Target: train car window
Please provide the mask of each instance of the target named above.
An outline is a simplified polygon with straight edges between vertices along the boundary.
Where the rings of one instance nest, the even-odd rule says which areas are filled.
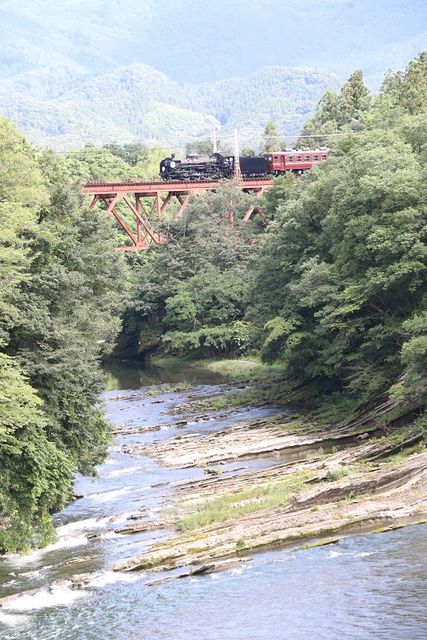
[[[293,161],[293,156],[288,156],[287,159],[290,163],[291,162]]]
[[[321,160],[326,160],[327,158],[327,156],[326,155],[322,155],[321,158]]]
[[[310,161],[311,157],[310,155],[306,155],[305,157],[305,161]]]
[[[302,155],[301,157],[300,155],[296,157],[297,162],[298,161],[301,161],[302,159]]]
[[[319,156],[318,155],[314,155],[313,158],[316,162],[317,161],[319,160]]]

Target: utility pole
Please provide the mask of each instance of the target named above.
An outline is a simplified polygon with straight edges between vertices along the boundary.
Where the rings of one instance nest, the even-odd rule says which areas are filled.
[[[236,128],[234,131],[234,176],[239,179],[241,179],[241,175],[239,157],[239,146],[238,131]]]

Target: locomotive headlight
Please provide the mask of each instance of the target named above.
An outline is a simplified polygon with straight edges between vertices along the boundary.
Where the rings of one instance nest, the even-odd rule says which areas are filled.
[[[171,161],[170,163],[170,167],[173,168],[175,168],[176,164],[174,161]]]
[[[164,172],[166,168],[164,167],[166,166],[162,166],[161,169],[162,172]]]

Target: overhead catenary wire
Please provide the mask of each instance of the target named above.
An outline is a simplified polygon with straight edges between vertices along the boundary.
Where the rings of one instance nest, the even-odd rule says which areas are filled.
[[[97,149],[116,144],[120,146],[136,144],[140,144],[148,150],[153,150],[163,151],[176,148],[185,149],[185,145],[201,141],[206,141],[210,139],[209,135],[204,135],[200,137],[178,136],[168,139],[146,138],[129,142],[121,143],[114,141],[103,143],[98,146],[94,143],[88,143],[84,146],[77,149],[60,150],[55,153],[62,154],[78,153],[83,149]],[[346,132],[337,132],[306,134],[301,132],[297,134],[287,134],[267,136],[268,140],[276,140],[282,143],[285,140],[310,139],[325,139],[341,137],[345,137],[349,135],[361,135],[364,131],[355,132],[351,130]],[[243,129],[240,134],[243,144],[250,144],[259,145],[262,141],[262,133],[258,135],[247,135],[245,130]],[[226,142],[233,143],[234,137],[234,133],[221,135],[216,137],[216,142],[219,149],[222,143]]]

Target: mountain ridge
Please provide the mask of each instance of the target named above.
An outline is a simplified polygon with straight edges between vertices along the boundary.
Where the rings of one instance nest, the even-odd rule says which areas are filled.
[[[427,3],[423,0],[381,0],[289,0],[282,3],[272,0],[216,0],[212,4],[195,0],[138,0],[45,0],[0,0],[0,19],[4,32],[0,44],[0,112],[14,120],[37,145],[53,145],[59,149],[111,142],[145,141],[149,143],[177,137],[199,137],[222,125],[228,135],[232,128],[243,128],[248,144],[252,145],[251,132],[261,129],[270,118],[278,122],[281,133],[293,135],[313,112],[317,101],[326,89],[335,89],[357,68],[362,68],[367,85],[377,89],[388,68],[403,69],[411,58],[427,47]]]
[[[166,146],[183,146],[188,140],[205,136],[221,128],[228,135],[235,128],[242,129],[243,143],[249,131],[258,130],[257,137],[270,117],[277,121],[283,134],[296,134],[306,118],[312,113],[325,90],[339,87],[339,78],[328,71],[314,69],[307,66],[292,67],[273,65],[244,76],[196,84],[175,80],[146,64],[135,63],[106,72],[94,78],[81,77],[77,85],[60,89],[49,98],[29,94],[24,82],[32,77],[26,75],[22,86],[15,87],[15,92],[5,81],[0,89],[0,110],[9,117],[38,145],[50,145],[57,149],[75,148],[87,144],[105,144],[111,142],[131,142],[160,143]]]
[[[141,0],[137,4],[132,0],[73,0],[72,11],[68,0],[0,0],[0,16],[5,31],[12,42],[18,38],[47,52],[53,61],[64,57],[83,66],[92,76],[137,61],[142,61],[176,79],[193,82],[210,81],[246,74],[274,63],[292,66],[316,62],[316,66],[332,71],[344,79],[364,60],[363,69],[368,80],[386,71],[388,63],[379,52],[395,47],[394,67],[401,68],[426,45],[426,32],[419,27],[426,24],[427,6],[424,0],[412,0],[409,6],[405,0],[325,0],[287,0],[283,4],[273,0],[235,0],[232,4],[227,0],[217,0],[213,3],[201,3],[196,0]],[[0,75],[4,75],[5,66],[0,54]],[[37,56],[28,64],[37,65]]]

